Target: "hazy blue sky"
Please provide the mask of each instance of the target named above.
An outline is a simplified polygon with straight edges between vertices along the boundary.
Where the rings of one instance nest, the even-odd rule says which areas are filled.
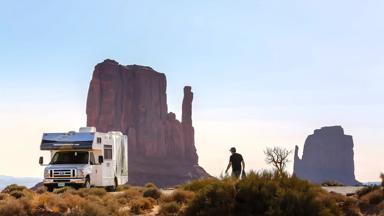
[[[249,169],[260,169],[267,168],[264,162],[263,149],[267,146],[278,145],[293,149],[296,144],[302,149],[305,138],[317,128],[328,125],[342,125],[347,133],[354,136],[356,169],[357,178],[364,181],[378,180],[379,171],[384,171],[383,155],[384,127],[384,24],[384,2],[380,0],[359,0],[320,1],[298,0],[291,1],[257,0],[244,1],[208,0],[185,1],[181,0],[100,1],[96,0],[47,0],[23,1],[0,1],[0,122],[1,146],[0,174],[20,176],[42,176],[42,170],[37,164],[40,138],[43,131],[65,131],[75,129],[85,124],[85,102],[89,83],[94,65],[109,57],[123,64],[138,64],[147,65],[167,75],[169,109],[180,115],[183,85],[192,85],[195,95],[193,119],[196,130],[196,141],[201,164],[213,175],[218,175],[226,167],[229,146],[237,146],[245,158]]]

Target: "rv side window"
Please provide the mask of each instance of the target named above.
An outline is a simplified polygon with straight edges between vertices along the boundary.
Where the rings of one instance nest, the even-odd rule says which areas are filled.
[[[102,140],[102,138],[101,137],[97,137],[97,144],[101,144]]]
[[[90,165],[95,165],[96,164],[95,161],[94,155],[92,151],[90,154]]]
[[[107,160],[112,160],[112,145],[104,145],[104,159]]]

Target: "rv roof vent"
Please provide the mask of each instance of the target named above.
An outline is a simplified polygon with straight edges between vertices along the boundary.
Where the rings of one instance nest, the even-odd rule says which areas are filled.
[[[81,127],[79,130],[79,132],[83,132],[84,133],[89,132],[87,133],[96,132],[96,128],[94,127]]]

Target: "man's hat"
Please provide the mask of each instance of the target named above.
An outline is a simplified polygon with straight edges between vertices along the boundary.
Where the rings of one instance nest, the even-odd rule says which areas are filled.
[[[230,150],[230,152],[236,152],[236,148],[234,147],[233,146]]]

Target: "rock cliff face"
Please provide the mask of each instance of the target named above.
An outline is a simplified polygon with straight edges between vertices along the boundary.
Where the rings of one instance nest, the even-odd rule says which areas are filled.
[[[167,186],[182,183],[189,180],[209,176],[199,165],[194,140],[194,129],[192,125],[192,108],[193,94],[189,86],[184,87],[184,97],[182,107],[182,122],[178,121],[174,113],[168,113],[166,89],[166,78],[164,74],[157,72],[149,67],[134,65],[123,66],[112,60],[106,60],[96,66],[92,78],[89,89],[87,103],[87,125],[96,127],[98,131],[104,132],[116,130],[128,135],[129,149],[129,184],[144,184],[148,182],[153,182],[161,186]]]
[[[314,135],[309,135],[305,142],[302,159],[299,158],[298,153],[298,146],[296,146],[294,160],[294,174],[299,177],[317,183],[321,183],[328,180],[335,180],[346,185],[354,185],[361,184],[355,179],[354,170],[354,154],[353,147],[354,145],[352,136],[345,135],[342,127],[338,126],[332,127],[324,127],[314,131]]]

